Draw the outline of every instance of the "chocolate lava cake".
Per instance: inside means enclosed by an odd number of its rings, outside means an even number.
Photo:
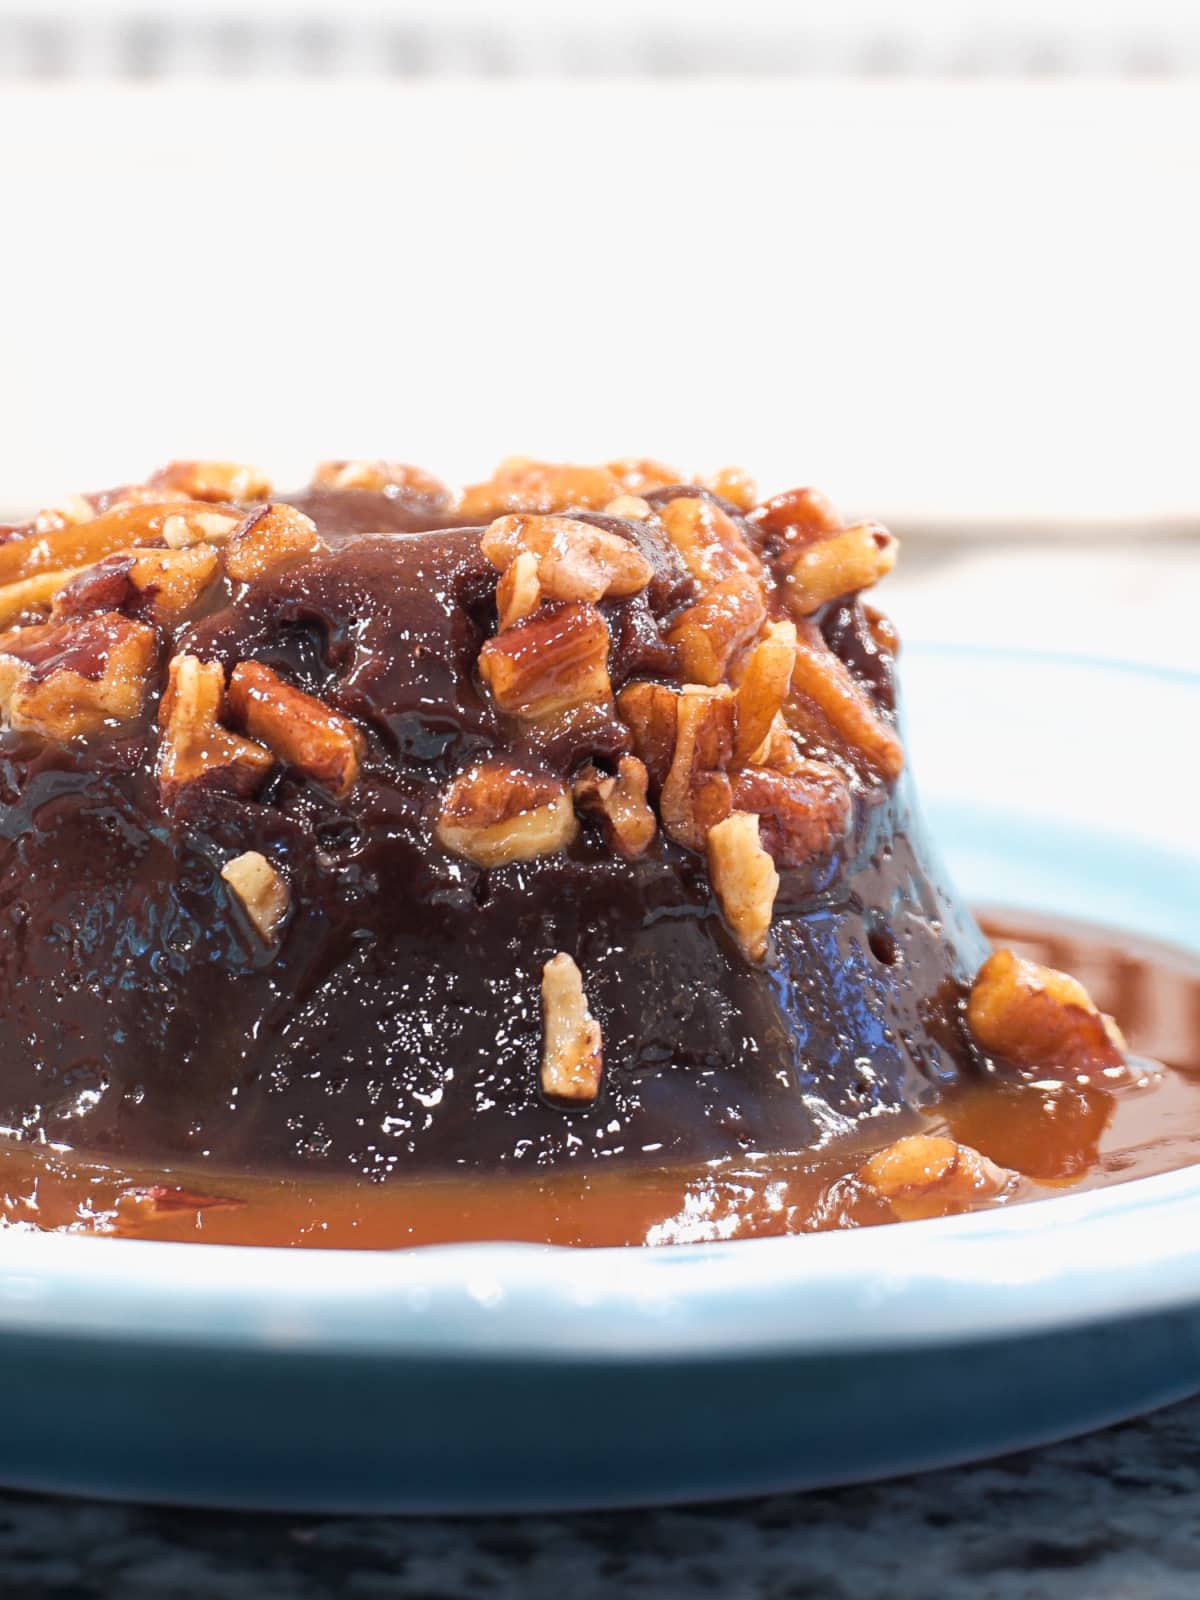
[[[10,1133],[128,1161],[202,1161],[214,1168],[374,1177],[619,1161],[663,1164],[820,1146],[884,1109],[916,1104],[986,1064],[1021,975],[1006,968],[967,1000],[988,946],[947,887],[916,815],[896,719],[894,630],[862,597],[893,566],[897,543],[878,523],[847,524],[810,488],[760,500],[742,472],[691,482],[648,460],[576,468],[518,459],[456,496],[420,470],[386,463],[328,462],[308,489],[278,500],[260,473],[226,463],[176,462],[144,484],[71,500],[0,534],[0,836],[0,1120]],[[1095,1010],[1073,1003],[1072,1060],[1105,1061],[1119,1048]]]

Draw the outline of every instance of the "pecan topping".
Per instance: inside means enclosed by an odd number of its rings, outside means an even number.
[[[358,489],[381,492],[391,488],[397,488],[440,506],[447,505],[450,499],[449,491],[437,478],[422,469],[409,464],[380,461],[325,461],[317,467],[313,481],[320,486],[337,489]]]
[[[183,787],[199,782],[243,796],[255,793],[274,763],[271,753],[262,746],[225,729],[220,722],[225,700],[225,671],[219,662],[205,662],[193,655],[181,654],[171,659],[168,670],[168,684],[159,708],[160,745],[158,765],[159,790],[165,804],[171,805]]]
[[[710,880],[726,921],[748,961],[761,961],[765,956],[779,877],[770,854],[760,843],[759,817],[747,811],[734,811],[709,829],[706,843]]]
[[[665,831],[677,842],[695,850],[703,849],[708,829],[728,814],[732,804],[730,783],[725,771],[731,759],[733,744],[734,700],[728,687],[712,688],[689,685],[677,696],[675,741],[671,765],[661,791],[659,807]]]
[[[616,481],[621,491],[628,495],[642,496],[656,489],[667,487],[684,481],[680,474],[673,468],[655,460],[646,458],[627,457],[607,462],[607,469]]]
[[[209,509],[192,507],[167,516],[162,525],[162,541],[170,548],[179,549],[202,543],[221,544],[227,541],[243,519],[236,515]]]
[[[576,807],[580,810],[600,818],[607,842],[622,856],[631,859],[645,853],[657,831],[657,819],[647,801],[648,777],[646,766],[637,757],[628,756],[620,758],[617,776],[606,775],[593,765],[586,765],[574,780],[573,791]]]
[[[801,549],[791,562],[784,586],[788,604],[797,616],[807,617],[831,600],[872,586],[890,571],[895,563],[899,542],[878,523],[863,523],[822,539]]]
[[[757,498],[755,481],[744,468],[734,466],[728,466],[720,469],[705,480],[705,486],[715,494],[734,506],[741,512],[746,513],[754,506]]]
[[[33,527],[35,534],[45,534],[67,527],[87,523],[96,517],[95,508],[89,500],[80,495],[69,495],[57,505],[42,510],[34,519]]]
[[[221,876],[237,898],[257,933],[266,945],[274,942],[290,907],[290,893],[287,883],[276,869],[259,851],[248,851],[229,861],[221,870]]]
[[[193,607],[218,574],[219,560],[215,550],[202,544],[179,550],[137,549],[125,555],[110,556],[73,579],[58,595],[53,608],[54,617],[81,616],[100,610],[127,610],[163,623],[175,621]]]
[[[544,1044],[541,1068],[541,1084],[544,1095],[554,1100],[582,1103],[594,1101],[598,1092],[602,1069],[602,1041],[600,1027],[589,1011],[580,971],[572,957],[560,951],[543,967],[542,996]]]
[[[653,566],[628,539],[617,533],[571,517],[543,515],[508,515],[493,522],[482,537],[481,548],[488,560],[503,573],[526,551],[537,558],[537,574],[542,592],[549,599],[592,602],[608,597],[625,597],[641,592],[653,578]]]
[[[278,757],[343,798],[356,783],[367,741],[355,724],[324,705],[321,701],[292,686],[270,668],[258,662],[248,661],[237,664],[230,679],[227,699],[230,714],[252,738],[269,748]]]
[[[671,499],[658,508],[664,529],[700,588],[706,590],[734,575],[741,574],[761,583],[763,575],[761,563],[737,525],[728,514],[709,499],[687,496]]]
[[[798,550],[809,544],[841,531],[843,524],[837,511],[825,495],[810,486],[788,490],[750,511],[747,520],[762,532],[768,553],[775,554],[784,549]]]
[[[620,494],[603,508],[605,514],[625,520],[646,521],[652,516],[652,509],[648,501],[638,495]]]
[[[885,721],[869,694],[840,659],[828,648],[816,627],[806,623],[798,629],[797,649],[792,676],[792,698],[789,704],[789,722],[806,721],[805,711],[816,710],[819,733],[821,723],[886,781],[894,781],[903,769],[904,751],[896,731]]]
[[[983,963],[971,987],[966,1020],[976,1040],[984,1049],[1021,1068],[1077,1074],[1116,1071],[1124,1066],[1126,1044],[1112,1018],[1100,1012],[1083,986],[1071,976],[1000,949]]]
[[[768,625],[761,639],[749,655],[736,694],[736,726],[733,761],[740,766],[752,761],[767,740],[788,696],[795,658],[797,637],[795,625],[789,622],[776,622]]]
[[[286,504],[272,504],[252,513],[231,537],[225,549],[225,567],[229,576],[237,582],[252,582],[281,565],[311,555],[322,547],[315,525],[309,517]]]
[[[761,628],[766,614],[766,606],[761,584],[739,572],[716,583],[678,618],[667,637],[677,650],[683,675],[690,682],[711,686],[722,683],[736,654],[752,640]]]
[[[630,730],[637,753],[644,764],[656,789],[661,789],[669,772],[675,748],[678,694],[674,689],[656,683],[639,681],[628,684],[617,697],[617,711]]]
[[[852,804],[849,787],[843,774],[831,766],[815,761],[802,761],[788,774],[759,767],[746,767],[732,778],[732,804],[737,810],[755,813],[759,820],[761,841],[779,867],[798,867],[829,853],[845,836],[851,820]]]
[[[163,488],[180,491],[194,500],[241,503],[264,500],[271,494],[271,483],[259,470],[251,466],[228,462],[179,460],[172,462],[152,475],[148,482],[149,488]]]
[[[560,602],[544,605],[534,614],[485,643],[478,658],[479,671],[501,710],[523,718],[538,720],[586,702],[610,703],[612,694],[607,662],[610,635],[603,617],[593,605]]]
[[[23,618],[44,615],[46,607],[79,575],[89,570],[84,566],[59,571],[45,572],[0,587],[0,629],[7,628]]]
[[[538,557],[529,551],[521,551],[501,575],[496,588],[496,600],[499,632],[503,632],[536,611],[542,600],[542,589],[538,574]]]
[[[37,733],[50,740],[64,740],[134,718],[144,705],[157,646],[153,629],[117,614],[106,613],[77,622],[38,624],[0,635],[0,703],[13,729]]]
[[[523,457],[512,457],[501,463],[490,480],[468,487],[459,499],[458,513],[464,520],[486,522],[508,512],[550,512],[569,509],[600,509],[626,487],[607,467],[546,463]]]
[[[9,584],[45,572],[58,572],[89,565],[111,554],[126,551],[136,545],[149,543],[161,537],[165,521],[182,510],[177,503],[147,503],[111,510],[83,524],[65,526],[43,535],[12,538],[0,545],[0,584]]]
[[[437,838],[448,851],[489,869],[555,852],[568,846],[576,836],[578,824],[566,785],[550,778],[532,775],[501,759],[475,765],[454,780],[445,798],[436,826]]]
[[[974,1149],[943,1136],[913,1135],[902,1138],[870,1157],[859,1172],[860,1180],[890,1205],[900,1219],[910,1220],[958,1213],[995,1199],[1013,1184],[1017,1175],[1000,1167]]]

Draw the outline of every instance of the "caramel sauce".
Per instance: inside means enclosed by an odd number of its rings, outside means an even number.
[[[1120,1088],[1081,1082],[987,1080],[952,1089],[921,1111],[885,1111],[820,1149],[659,1168],[591,1162],[538,1173],[366,1181],[256,1177],[183,1166],[154,1170],[101,1163],[65,1150],[11,1142],[0,1148],[0,1223],[25,1228],[234,1244],[377,1248],[472,1240],[513,1240],[585,1246],[688,1243],[872,1225],[896,1219],[890,1209],[854,1177],[867,1154],[910,1132],[947,1133],[1021,1175],[1002,1200],[1006,1205],[1173,1170],[1200,1159],[1200,958],[1167,946],[1078,924],[999,912],[981,918],[991,939],[1079,976],[1100,1006],[1118,1017],[1140,1062]]]

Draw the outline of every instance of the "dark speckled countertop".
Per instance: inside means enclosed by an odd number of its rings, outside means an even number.
[[[681,1600],[706,1594],[744,1600],[1195,1600],[1200,1593],[1200,1398],[1099,1434],[986,1464],[881,1484],[717,1506],[646,1512],[488,1520],[258,1517],[95,1504],[0,1494],[0,1596],[7,1600],[356,1600],[580,1600],[619,1594],[623,1600]]]

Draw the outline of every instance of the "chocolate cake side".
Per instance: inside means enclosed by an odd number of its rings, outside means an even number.
[[[650,462],[578,470],[518,461],[456,498],[411,469],[332,463],[311,490],[278,502],[249,470],[180,463],[149,485],[73,503],[0,542],[0,841],[0,1122],[18,1133],[135,1160],[204,1159],[216,1167],[395,1175],[610,1159],[660,1163],[821,1144],[879,1108],[913,1103],[977,1063],[962,1006],[987,946],[940,876],[915,813],[895,724],[891,628],[857,596],[892,564],[895,542],[874,524],[848,529],[811,490],[756,504],[743,476],[683,485]]]

